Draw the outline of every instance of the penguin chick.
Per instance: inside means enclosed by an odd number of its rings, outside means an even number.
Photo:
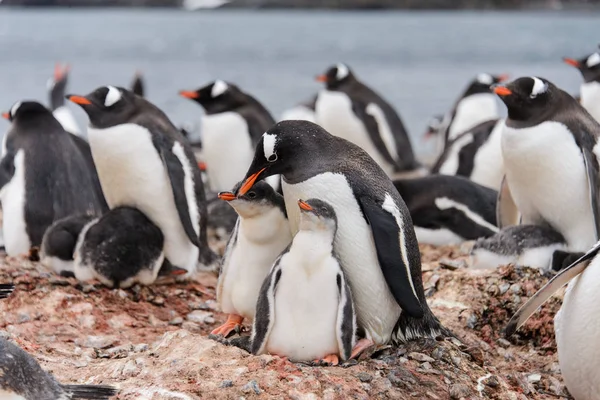
[[[41,263],[46,267],[63,276],[74,276],[74,266],[73,255],[80,233],[87,224],[96,217],[88,215],[76,215],[67,217],[57,221],[47,229],[42,239],[41,252]]]
[[[217,290],[217,299],[223,312],[229,314],[227,322],[214,330],[211,334],[227,336],[242,323],[245,318],[254,320],[256,302],[263,282],[275,260],[292,240],[283,197],[274,191],[270,185],[263,181],[258,183],[250,190],[244,194],[236,197],[233,193],[238,191],[240,184],[237,185],[233,192],[220,192],[219,198],[228,202],[240,216],[225,250]]]
[[[4,299],[8,297],[13,292],[15,287],[14,286],[13,284],[0,284],[0,299]]]
[[[299,230],[288,250],[279,257],[261,288],[252,335],[252,354],[261,354],[268,353],[287,357],[295,361],[321,360],[333,364],[350,357],[355,342],[356,320],[351,293],[338,259],[333,250],[333,243],[337,228],[337,218],[333,207],[326,202],[316,199],[298,200],[298,206],[301,211]]]
[[[96,279],[110,287],[116,287],[127,288],[138,282],[144,285],[150,285],[155,281],[164,260],[164,236],[160,229],[145,215],[139,210],[129,207],[117,207],[98,219],[93,220],[83,228],[75,250],[74,263],[74,269],[75,277],[81,281]]]
[[[107,400],[117,394],[115,387],[99,385],[62,385],[50,374],[42,369],[36,360],[30,355],[19,347],[4,338],[0,338],[0,399],[13,400],[69,400],[74,399]]]

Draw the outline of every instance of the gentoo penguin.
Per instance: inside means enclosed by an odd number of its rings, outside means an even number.
[[[434,174],[453,175],[463,176],[479,184],[498,191],[504,175],[501,142],[501,137],[504,126],[504,119],[486,121],[468,130],[446,144],[445,148],[430,171]]]
[[[89,215],[72,215],[59,220],[52,224],[46,231],[43,237],[41,248],[41,263],[48,268],[58,274],[65,276],[74,276],[74,263],[73,258],[75,247],[81,232],[86,225],[96,217]]]
[[[74,251],[74,273],[76,278],[81,281],[96,279],[110,287],[116,287],[127,288],[138,282],[144,285],[149,285],[155,282],[164,260],[164,237],[160,229],[147,217],[137,209],[129,207],[115,207],[101,217],[88,223],[82,230]]]
[[[107,400],[116,395],[118,391],[114,387],[98,385],[62,385],[49,373],[43,370],[35,359],[21,348],[4,338],[0,338],[0,399],[9,400],[73,400],[78,399]]]
[[[454,176],[432,175],[426,177],[393,181],[395,186],[403,199],[410,213],[418,242],[436,245],[447,245],[494,235],[498,230],[496,223],[496,208],[497,192],[472,182],[465,178]]]
[[[317,76],[317,80],[324,83],[326,87],[318,93],[315,105],[316,122],[329,132],[352,142],[367,152],[378,164],[388,176],[395,176],[401,173],[417,173],[421,167],[414,155],[408,135],[400,117],[392,107],[378,94],[357,79],[346,64],[337,64],[327,70],[325,74]]]
[[[243,195],[237,196],[233,193],[241,186],[235,187],[233,192],[219,192],[219,198],[226,201],[238,212],[239,217],[224,254],[217,290],[217,299],[223,312],[229,315],[226,323],[212,331],[212,334],[226,336],[242,324],[243,319],[254,320],[256,303],[261,286],[275,260],[290,243],[292,239],[283,197],[265,182],[258,182]]]
[[[572,397],[577,400],[594,400],[600,397],[600,347],[598,343],[598,336],[600,332],[600,321],[597,317],[600,312],[600,292],[597,284],[600,277],[600,258],[598,254],[600,247],[600,242],[594,245],[589,251],[558,274],[552,279],[515,313],[505,329],[505,333],[508,338],[518,330],[541,305],[559,289],[568,283],[562,305],[554,320],[554,325],[560,369],[568,390]]]
[[[563,58],[564,62],[577,68],[580,72],[584,81],[580,89],[580,101],[582,106],[598,121],[600,121],[600,52],[595,52],[578,60],[570,58]]]
[[[491,89],[492,85],[505,81],[509,76],[503,75],[496,76],[485,73],[479,73],[469,84],[466,89],[455,103],[450,112],[445,115],[443,123],[444,127],[444,136],[446,144],[454,139],[462,133],[484,122],[491,120],[496,120],[500,118],[500,110],[498,102]]]
[[[67,96],[71,101],[81,106],[91,119],[88,135],[92,152],[104,194],[110,208],[128,206],[137,208],[162,230],[165,240],[165,256],[174,266],[185,269],[191,274],[196,270],[198,263],[208,267],[215,263],[217,257],[207,245],[205,196],[201,175],[189,144],[163,112],[151,103],[125,89],[106,85],[85,96]]]
[[[203,160],[208,166],[208,178],[211,184],[211,189],[218,192],[229,190],[237,183],[252,161],[253,150],[261,135],[276,122],[263,105],[252,96],[240,90],[236,85],[221,80],[217,80],[195,91],[181,91],[180,96],[194,100],[203,107],[206,114],[202,120],[202,136]]]
[[[256,317],[253,327],[251,350],[253,354],[271,353],[288,358],[293,361],[301,362],[322,360],[335,365],[350,358],[355,343],[356,329],[356,319],[351,291],[348,285],[342,268],[333,248],[337,227],[337,218],[333,207],[326,202],[316,199],[310,199],[306,201],[298,200],[300,215],[299,230],[289,248],[278,258],[261,288],[256,308]]]
[[[521,214],[521,224],[548,225],[564,236],[569,252],[584,252],[597,241],[600,229],[598,157],[600,150],[597,141],[600,134],[600,125],[569,95],[547,80],[536,77],[522,77],[504,86],[496,86],[494,91],[508,107],[508,116],[501,136],[501,145],[506,175],[500,193],[498,222],[500,227],[517,224],[515,209]]]
[[[0,299],[4,299],[8,297],[13,292],[15,287],[14,286],[13,284],[0,284]]]
[[[560,269],[561,265],[554,265],[553,256],[557,250],[566,251],[566,244],[562,235],[548,226],[526,225],[509,226],[503,229],[495,235],[487,238],[482,238],[476,241],[471,251],[470,258],[472,268],[496,268],[502,265],[515,264],[521,266],[527,266],[545,270],[554,269]]]
[[[298,233],[300,222],[300,211],[296,200],[317,198],[330,204],[338,217],[338,228],[335,236],[334,247],[352,290],[355,302],[358,324],[367,336],[356,345],[354,355],[374,343],[385,344],[391,341],[403,341],[421,337],[435,337],[441,334],[450,334],[440,323],[428,307],[424,294],[421,273],[420,255],[409,212],[397,190],[384,172],[363,149],[348,141],[330,134],[318,125],[305,121],[282,121],[267,131],[257,146],[253,162],[237,195],[245,195],[257,181],[274,174],[281,174],[284,197],[292,234]]]
[[[60,64],[56,64],[53,78],[50,79],[47,84],[49,93],[50,107],[54,116],[60,123],[66,131],[78,136],[81,135],[81,131],[71,111],[65,103],[65,93],[68,81],[68,76],[70,68],[67,64],[63,69]]]
[[[3,142],[3,156],[0,162],[0,198],[3,210],[3,228],[6,250],[9,255],[17,255],[29,252],[30,248],[40,246],[45,231],[53,222],[72,214],[99,215],[102,211],[102,203],[95,190],[93,174],[81,152],[73,140],[73,136],[65,131],[49,110],[39,103],[30,101],[16,103],[4,117],[11,121],[12,125]]]
[[[134,78],[131,84],[131,91],[135,94],[141,97],[145,97],[145,93],[143,77],[141,73],[142,72],[136,71]]]
[[[317,97],[310,99],[312,100],[297,105],[291,108],[284,111],[281,116],[279,121],[290,120],[304,120],[312,122],[316,122],[315,105]]]

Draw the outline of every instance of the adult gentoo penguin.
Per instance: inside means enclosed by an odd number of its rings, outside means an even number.
[[[283,197],[265,182],[257,182],[245,195],[235,196],[234,192],[219,192],[219,198],[228,202],[238,213],[239,217],[226,248],[222,263],[217,290],[217,299],[223,312],[229,315],[226,323],[212,331],[212,334],[227,336],[242,323],[243,319],[254,320],[256,304],[261,286],[273,263],[292,240]]]
[[[251,342],[252,354],[271,353],[297,361],[323,361],[336,365],[342,360],[350,358],[355,343],[356,321],[351,291],[346,281],[343,270],[333,248],[333,244],[337,228],[337,218],[333,206],[317,199],[310,199],[306,201],[298,200],[300,219],[299,230],[289,248],[278,258],[261,288],[259,297]]]
[[[29,252],[30,248],[41,245],[44,232],[55,221],[72,214],[99,215],[102,211],[102,202],[95,190],[92,171],[70,134],[65,131],[49,110],[39,103],[31,101],[16,102],[9,112],[2,115],[13,123],[4,138],[2,156],[0,163],[0,198],[3,210],[3,228],[6,250],[9,255],[17,255]]]
[[[420,172],[420,165],[414,156],[411,144],[406,130],[398,114],[382,97],[357,79],[346,64],[338,64],[328,69],[326,73],[317,77],[318,81],[325,83],[325,89],[319,92],[315,104],[316,122],[329,132],[352,142],[362,148],[375,160],[388,176],[394,176],[401,173],[413,173]]]
[[[496,208],[497,192],[458,176],[431,175],[423,178],[406,179],[393,181],[395,186],[403,199],[410,213],[418,241],[434,245],[447,245],[494,235],[498,230],[496,223]]]
[[[63,69],[60,64],[56,64],[53,78],[50,79],[47,84],[49,93],[50,107],[54,116],[61,124],[66,131],[75,135],[81,135],[81,131],[71,111],[66,104],[65,101],[66,88],[68,83],[68,75],[71,68],[66,64]]]
[[[600,229],[599,204],[599,170],[598,157],[600,149],[597,143],[600,132],[600,125],[571,96],[548,81],[537,77],[522,77],[504,86],[497,86],[494,90],[508,107],[508,115],[502,135],[501,144],[506,175],[500,192],[498,224],[502,227],[517,223],[515,209],[520,213],[522,224],[549,225],[565,238],[568,250],[572,252],[584,252],[597,240]]]
[[[13,292],[15,287],[14,286],[13,284],[0,284],[0,299],[4,299],[8,297]]]
[[[594,245],[587,253],[566,268],[553,278],[516,312],[507,325],[505,332],[507,338],[515,333],[539,307],[559,289],[568,283],[562,305],[554,320],[554,325],[560,369],[570,394],[577,400],[594,400],[600,397],[600,347],[598,343],[598,336],[600,332],[600,322],[597,317],[600,312],[600,294],[597,283],[600,278],[600,258],[598,254],[600,247],[600,242]]]
[[[198,262],[208,267],[216,262],[216,256],[207,245],[205,196],[201,175],[189,144],[163,112],[151,103],[125,89],[106,85],[85,96],[68,96],[71,101],[81,106],[91,119],[88,135],[92,152],[104,194],[109,207],[130,206],[138,209],[160,228],[165,238],[165,256],[175,266],[186,269],[191,275],[196,269]]]
[[[359,328],[363,328],[367,340],[360,340],[356,350],[362,349],[370,341],[381,344],[449,333],[432,313],[426,302],[422,286],[420,255],[409,212],[393,184],[382,170],[365,151],[349,141],[330,134],[318,125],[305,121],[281,121],[264,134],[256,149],[255,157],[237,194],[242,196],[249,191],[255,182],[273,174],[281,174],[283,191],[292,233],[298,232],[300,223],[300,211],[296,200],[317,198],[330,204],[338,217],[338,227],[335,238],[334,247],[353,292]]]
[[[208,166],[208,178],[211,184],[211,189],[218,192],[229,190],[238,182],[252,160],[254,147],[263,133],[275,123],[274,119],[263,105],[253,97],[239,89],[236,85],[221,80],[217,80],[195,91],[181,91],[179,95],[193,100],[202,106],[206,113],[202,120],[202,136],[203,160]]]
[[[62,385],[49,373],[43,370],[35,359],[21,348],[4,338],[0,338],[0,399],[9,400],[73,400],[78,399],[107,400],[116,395],[118,391],[114,387],[99,385]]]
[[[578,60],[570,58],[563,58],[564,62],[577,68],[580,72],[584,80],[584,81],[580,89],[580,101],[582,106],[598,121],[600,121],[600,52],[595,52]]]

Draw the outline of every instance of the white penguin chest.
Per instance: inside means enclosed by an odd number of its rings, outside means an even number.
[[[499,118],[498,103],[495,95],[488,93],[480,93],[466,97],[459,102],[456,109],[455,116],[449,130],[449,140],[452,140],[461,134],[483,122]]]
[[[25,213],[26,201],[25,178],[25,154],[23,149],[17,151],[13,161],[15,170],[11,179],[0,191],[0,200],[2,204],[3,218],[3,233],[6,251],[8,255],[15,256],[26,253],[30,250],[31,244],[26,228]]]
[[[583,83],[580,89],[581,101],[581,105],[600,123],[600,82],[592,81],[594,82]]]
[[[203,156],[206,163],[209,182],[213,191],[224,191],[231,190],[244,176],[253,158],[254,152],[247,123],[242,116],[235,112],[226,112],[218,114],[204,116],[202,123],[203,145]]]
[[[344,93],[326,90],[322,90],[319,94],[315,106],[315,111],[318,124],[330,133],[336,136],[341,137],[357,145],[367,152],[389,176],[394,172],[393,168],[382,156],[373,143],[363,122],[357,117],[352,108],[352,100]],[[394,156],[395,152],[390,152]]]
[[[513,198],[523,218],[523,224],[548,222],[564,236],[571,251],[587,251],[596,241],[593,213],[591,208],[588,184],[582,153],[567,127],[561,123],[550,121],[530,128],[516,129],[505,127],[502,136],[502,150],[507,180]]]
[[[487,140],[478,150],[474,159],[474,166],[470,178],[472,181],[497,191],[500,189],[501,184],[504,174],[504,164],[502,154],[501,140],[505,122],[501,121],[496,124]]]
[[[289,184],[283,181],[283,191],[291,229],[293,234],[298,233],[299,217],[298,199],[308,200],[315,197],[332,204],[338,219],[338,227],[334,245],[354,295],[358,324],[364,328],[376,343],[388,343],[401,311],[388,288],[379,264],[371,230],[364,218],[359,205],[345,176],[341,174],[326,172],[299,183]]]

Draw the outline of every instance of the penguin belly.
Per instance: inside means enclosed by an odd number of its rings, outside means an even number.
[[[568,128],[563,124],[551,121],[531,128],[515,129],[506,127],[502,135],[502,148],[507,180],[513,198],[522,216],[522,224],[539,224],[546,222],[563,235],[568,245],[569,251],[580,252],[587,251],[596,241],[596,236],[586,173],[582,154]]]
[[[273,326],[265,347],[268,353],[286,356],[294,361],[310,361],[323,358],[330,354],[339,354],[339,350],[337,330],[337,317],[339,305],[339,297],[337,283],[337,266],[332,258],[325,259],[322,265],[310,265],[305,268],[300,264],[306,255],[291,250],[280,259],[282,271],[275,295],[274,318]]]
[[[415,225],[414,228],[417,239],[418,242],[437,246],[452,245],[460,244],[466,240],[448,229],[444,228],[434,229],[419,227]]]
[[[164,236],[164,256],[175,266],[186,269],[190,273],[194,272],[198,263],[199,250],[189,239],[184,230],[175,203],[170,180],[161,158],[153,144],[151,133],[146,129],[136,124],[125,124],[106,129],[89,129],[88,134],[94,160],[107,203],[111,209],[121,206],[129,206],[138,209],[160,228]]]
[[[384,171],[389,176],[394,173],[394,169],[382,156],[374,145],[364,124],[356,115],[352,109],[352,101],[346,94],[339,92],[324,90],[319,93],[315,106],[317,123],[330,133],[334,135],[345,139],[357,145],[367,152],[371,157]]]
[[[555,330],[560,369],[570,394],[577,400],[595,400],[600,398],[600,343],[598,339],[600,332],[600,292],[597,284],[600,279],[600,257],[596,256],[580,276],[572,280],[569,284],[560,310],[555,318]]]
[[[492,189],[498,191],[500,188],[504,174],[504,165],[502,153],[502,147],[501,143],[502,135],[505,125],[505,121],[501,121],[496,124],[486,142],[478,149],[474,159],[474,166],[470,178],[474,182]]]
[[[592,81],[594,82],[590,82],[582,84],[580,90],[581,100],[581,104],[596,120],[596,121],[600,122],[600,82]]]
[[[52,112],[55,119],[59,121],[62,126],[64,130],[77,136],[81,136],[81,132],[73,115],[69,109],[65,106],[61,106],[56,109]]]
[[[490,93],[479,93],[467,97],[461,100],[457,106],[455,116],[451,126],[450,125],[448,140],[453,140],[461,134],[481,123],[490,120],[499,118],[498,106],[498,102],[495,95]]]
[[[389,289],[380,267],[370,226],[366,222],[349,183],[343,174],[326,172],[296,184],[289,184],[282,179],[284,197],[292,234],[297,233],[301,213],[297,204],[298,199],[318,198],[332,205],[338,217],[338,226],[334,246],[351,288],[355,303],[358,326],[364,328],[371,339],[378,344],[385,344],[389,342],[401,312],[400,308]]]
[[[212,189],[217,192],[231,190],[244,176],[253,159],[254,153],[254,148],[251,141],[247,123],[242,116],[235,112],[226,112],[221,114],[206,115],[203,119],[202,125],[203,143],[203,158],[207,165],[208,179]]]
[[[25,213],[26,203],[25,174],[25,155],[24,150],[19,149],[14,158],[14,173],[11,179],[0,191],[0,200],[2,204],[3,218],[3,233],[6,251],[9,256],[15,256],[29,252],[31,246],[31,242],[26,229]]]

